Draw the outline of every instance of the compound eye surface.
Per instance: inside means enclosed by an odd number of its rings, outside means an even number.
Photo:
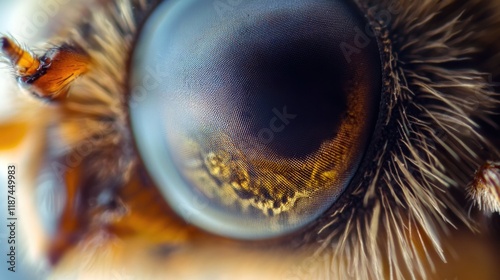
[[[379,49],[375,39],[364,35],[370,26],[353,3],[337,0],[260,0],[238,1],[170,0],[162,3],[148,19],[140,34],[131,65],[129,102],[131,123],[139,152],[150,174],[173,209],[182,217],[201,228],[216,234],[234,238],[257,239],[277,237],[297,230],[316,219],[332,206],[348,185],[356,172],[369,143],[377,117],[381,90],[381,66]]]

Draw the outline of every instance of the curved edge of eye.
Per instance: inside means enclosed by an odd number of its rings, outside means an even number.
[[[353,199],[352,193],[359,190],[357,187],[364,185],[363,189],[368,190],[365,177],[368,170],[378,170],[380,163],[374,159],[380,159],[379,155],[380,151],[387,149],[387,143],[383,140],[387,138],[387,132],[383,128],[393,121],[389,107],[392,92],[390,86],[384,82],[390,80],[388,71],[385,69],[389,66],[390,56],[390,48],[384,34],[386,30],[386,26],[381,26],[377,21],[374,15],[370,11],[370,7],[365,3],[356,0],[349,2],[365,20],[366,24],[364,29],[356,29],[355,35],[350,42],[346,42],[345,48],[343,49],[345,56],[350,56],[366,48],[367,42],[375,42],[378,48],[380,63],[380,95],[376,121],[370,133],[370,141],[363,153],[360,163],[349,184],[340,195],[337,201],[328,209],[321,214],[317,219],[300,229],[292,236],[292,240],[299,246],[310,244],[314,244],[325,237],[330,239],[329,231],[342,231],[342,228],[347,224],[351,217],[343,215],[346,208],[359,207],[363,208],[365,202],[357,199]],[[325,230],[329,225],[337,225],[336,229]]]
[[[358,178],[372,163],[368,160],[377,148],[372,139],[379,136],[377,131],[381,124],[381,120],[387,113],[384,107],[386,103],[384,97],[371,97],[376,101],[375,110],[376,120],[369,130],[364,132],[363,136],[369,138],[363,152],[358,152],[358,165],[355,171],[351,171],[349,181],[335,196],[332,203],[317,212],[313,218],[298,226],[282,230],[268,232],[257,229],[253,231],[257,223],[245,230],[249,232],[234,232],[234,226],[227,227],[227,220],[213,219],[209,222],[196,219],[200,215],[204,215],[207,210],[206,198],[201,200],[193,196],[186,192],[182,195],[172,196],[172,192],[165,194],[166,200],[170,203],[181,201],[180,206],[171,205],[180,216],[210,232],[239,239],[267,239],[286,235],[300,236],[304,230],[316,225],[334,209],[340,207],[353,182],[357,182],[362,178]],[[130,62],[129,74],[132,78],[129,85],[128,100],[130,111],[129,122],[135,135],[135,143],[137,151],[157,186],[162,189],[161,184],[168,181],[172,184],[179,185],[187,184],[174,160],[162,160],[158,158],[158,154],[173,154],[162,141],[164,137],[161,127],[154,118],[160,118],[160,114],[143,109],[142,117],[138,117],[137,108],[149,103],[150,109],[157,105],[159,99],[154,100],[148,97],[152,93],[144,91],[138,95],[133,87],[144,85],[146,79],[151,78],[137,73],[138,56],[136,50],[142,48],[142,53],[147,53],[141,45],[140,41],[147,37],[140,31],[133,57]],[[361,18],[361,27],[357,25],[351,26],[352,30],[351,36],[346,35],[336,42],[338,45],[337,56],[346,61],[343,65],[349,65],[353,63],[361,63],[357,55],[371,48],[372,56],[375,54],[379,69],[371,71],[380,73],[370,77],[379,76],[378,96],[382,95],[386,90],[383,86],[383,80],[385,76],[383,69],[384,55],[382,51],[383,45],[373,30],[372,21],[365,16],[359,6],[349,1],[337,1],[349,8],[353,18]],[[139,62],[145,69],[156,69],[158,73],[167,74],[163,72],[165,68],[155,68],[150,64]],[[150,28],[161,20],[155,17],[155,24],[150,23],[151,18],[147,18],[142,30]],[[151,171],[161,165],[164,170],[169,170],[175,173]],[[180,109],[168,107],[178,113],[182,112],[185,104],[181,104]],[[198,209],[186,206],[194,203],[202,207]],[[239,217],[234,217],[236,226],[240,228]],[[370,37],[364,33],[367,29],[370,33]],[[246,131],[235,133],[238,134],[245,133]],[[214,126],[211,122],[207,126]],[[182,138],[176,138],[177,142]],[[176,97],[171,95],[172,100]],[[152,161],[152,157],[157,159]],[[151,34],[155,32],[146,32]]]

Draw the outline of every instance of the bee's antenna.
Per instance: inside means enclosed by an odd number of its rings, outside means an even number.
[[[87,71],[89,63],[89,59],[87,55],[75,48],[65,45],[50,49],[41,57],[39,57],[29,50],[20,46],[15,40],[3,35],[0,39],[0,49],[11,63],[20,84],[25,87],[37,97],[45,99],[54,100],[66,96],[67,90],[70,84],[79,76]]]

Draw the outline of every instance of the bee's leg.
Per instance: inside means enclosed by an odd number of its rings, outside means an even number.
[[[66,190],[66,201],[63,209],[63,213],[59,220],[57,232],[51,241],[48,250],[48,256],[51,263],[56,264],[67,251],[77,244],[88,230],[88,217],[84,211],[82,211],[82,205],[81,188],[80,184],[82,175],[83,176],[81,168],[71,168],[64,175]]]
[[[131,179],[125,182],[111,178],[103,181],[92,177],[86,160],[81,165],[66,170],[63,174],[64,185],[66,190],[66,201],[54,234],[50,239],[47,250],[47,255],[50,262],[54,267],[71,251],[80,246],[87,248],[108,248],[108,253],[119,252],[125,248],[121,247],[122,242],[116,243],[109,241],[122,240],[154,250],[160,248],[169,252],[190,242],[201,235],[199,231],[174,215],[156,188],[140,174],[141,170],[135,171]],[[113,244],[110,248],[108,244]]]
[[[68,45],[64,45],[49,49],[43,56],[39,57],[30,51],[23,48],[11,38],[5,37],[0,37],[0,48],[12,65],[14,71],[19,83],[37,97],[50,100],[60,100],[67,96],[68,88],[74,80],[87,71],[90,64],[90,60],[87,54],[83,51],[75,47]]]
[[[51,264],[55,266],[70,251],[83,243],[90,241],[95,234],[108,232],[109,223],[121,218],[125,214],[120,207],[109,208],[110,199],[99,203],[99,195],[109,190],[109,196],[114,197],[117,181],[112,178],[99,183],[92,175],[88,168],[88,162],[84,160],[82,163],[74,167],[68,168],[61,174],[63,179],[66,193],[66,200],[54,234],[49,241],[47,253],[48,258]]]

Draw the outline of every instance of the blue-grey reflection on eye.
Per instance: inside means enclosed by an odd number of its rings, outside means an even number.
[[[164,1],[146,22],[133,55],[129,102],[132,126],[139,151],[150,174],[173,209],[182,217],[207,231],[234,238],[253,239],[275,237],[297,230],[317,218],[336,202],[355,174],[371,136],[376,119],[381,91],[381,71],[379,50],[376,41],[369,41],[354,53],[346,53],[341,43],[353,44],[358,30],[366,30],[367,23],[353,4],[347,1],[310,0],[296,1],[286,0],[268,1],[262,0],[232,1],[233,8],[224,12],[212,1],[184,0],[180,1]]]

